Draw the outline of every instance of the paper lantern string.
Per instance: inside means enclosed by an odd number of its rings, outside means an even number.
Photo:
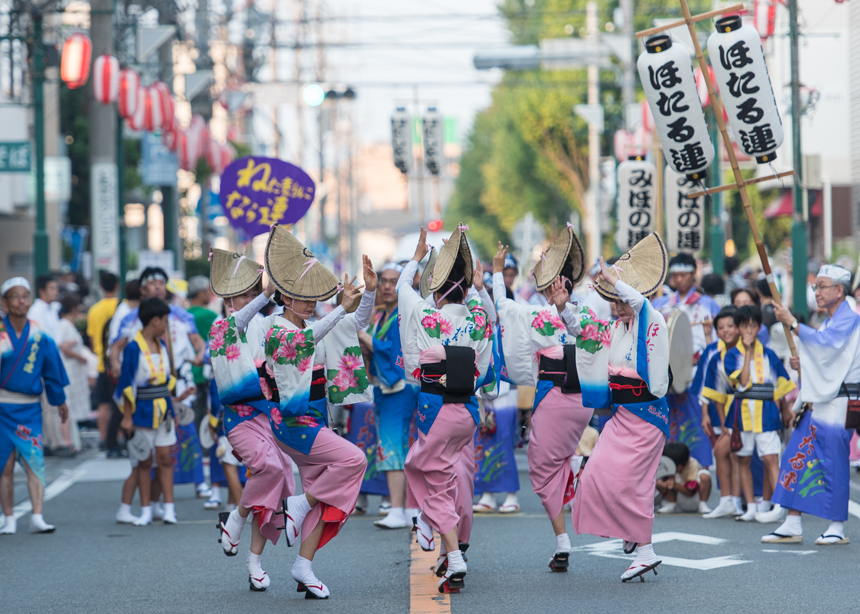
[[[774,166],[772,162],[768,164],[770,165],[769,166],[774,173],[774,178],[778,178],[781,182],[782,188],[786,188],[784,177],[780,177],[778,172],[776,168]]]

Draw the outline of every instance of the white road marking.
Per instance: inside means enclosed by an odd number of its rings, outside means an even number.
[[[738,565],[751,562],[747,560],[736,558],[741,555],[728,555],[701,559],[691,559],[667,556],[659,556],[663,564],[704,571]],[[635,555],[628,555],[623,553],[623,541],[618,538],[576,547],[571,550],[605,558],[613,558],[633,560]],[[728,543],[726,539],[702,535],[677,532],[664,532],[652,535],[652,543],[656,544],[674,541],[682,541],[707,545],[721,545]]]
[[[860,504],[853,501],[849,501],[848,508],[849,514],[854,516],[860,519]]]
[[[73,469],[65,471],[60,477],[55,480],[45,488],[44,501],[46,502],[61,494],[84,476],[86,472],[85,463]],[[31,502],[28,500],[13,507],[13,514],[16,520],[31,512],[32,508]]]
[[[784,553],[800,555],[805,555],[814,554],[818,551],[812,550],[786,550],[782,549],[778,550],[774,549],[763,549],[762,552],[769,553]]]

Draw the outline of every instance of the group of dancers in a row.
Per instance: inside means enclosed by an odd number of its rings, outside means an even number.
[[[271,583],[260,561],[267,540],[276,543],[283,529],[288,546],[301,544],[291,574],[306,598],[328,598],[330,591],[314,574],[312,563],[318,549],[334,538],[355,509],[367,466],[366,453],[331,429],[330,407],[371,401],[375,384],[397,400],[398,382],[382,382],[387,362],[399,367],[416,405],[417,439],[404,453],[405,507],[417,509],[413,527],[420,547],[435,551],[436,534],[441,542],[436,570],[440,593],[463,589],[472,512],[473,443],[484,403],[498,396],[501,381],[535,388],[528,455],[530,479],[557,537],[548,566],[554,571],[567,571],[571,550],[564,510],[570,507],[575,532],[622,540],[625,553],[636,555],[620,577],[624,582],[656,569],[661,562],[651,546],[656,478],[671,424],[669,334],[665,318],[649,299],[663,286],[669,260],[659,236],[650,235],[610,267],[600,260],[593,290],[613,306],[615,321],[600,318],[571,291],[585,274],[581,244],[569,225],[545,251],[532,272],[543,306],[514,301],[504,289],[507,248],[501,244],[493,260],[492,298],[485,287],[481,263],[474,262],[461,224],[415,282],[429,250],[423,228],[411,262],[382,269],[396,272],[397,306],[384,323],[372,320],[379,281],[369,258],[363,257],[363,287],[346,277],[339,281],[286,228],[272,227],[263,266],[239,254],[217,250],[212,252],[211,289],[224,299],[227,315],[212,326],[207,347],[217,387],[219,424],[229,444],[228,453],[247,467],[247,481],[235,510],[219,514],[220,543],[227,556],[237,555],[244,524],[251,518],[252,534],[247,566],[251,590],[264,591]],[[847,270],[827,265],[819,276],[815,295],[831,317],[818,331],[796,323],[788,311],[777,307],[776,316],[797,332],[803,381],[798,409],[799,423],[783,456],[773,501],[790,511],[787,521],[765,541],[799,542],[801,511],[833,519],[824,543],[847,543],[840,525],[847,515],[848,398],[860,383],[860,318],[844,303]],[[174,337],[171,306],[153,295],[140,303],[135,329],[124,348],[116,398],[125,415],[123,425],[149,453],[139,461],[122,494],[139,486],[144,507],[149,503],[152,448],[170,518],[174,518],[169,450],[176,440],[173,398],[178,398],[172,360]],[[712,398],[731,406],[736,421],[717,418],[726,433],[752,419],[751,435],[739,437],[741,447],[772,445],[761,433],[762,407],[786,392],[783,374],[750,333],[756,318],[740,318],[740,341],[721,340],[715,349],[724,359],[704,385]],[[583,469],[575,476],[570,461],[595,412],[608,417]],[[390,328],[397,330],[399,350],[365,358]],[[338,295],[338,307],[312,322],[318,303]],[[271,299],[283,312],[261,315]],[[297,465],[303,494],[297,494],[292,465]],[[380,525],[396,529],[399,520]]]

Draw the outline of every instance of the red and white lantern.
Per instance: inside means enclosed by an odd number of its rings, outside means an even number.
[[[210,142],[208,150],[207,161],[213,174],[219,175],[223,172],[222,159],[222,154],[221,145],[213,139]]]
[[[120,66],[119,61],[116,57],[109,55],[102,55],[95,59],[93,66],[93,80],[94,96],[96,100],[102,104],[110,104],[117,101],[119,93],[120,77]]]
[[[172,93],[169,86],[164,81],[158,81],[153,86],[159,93],[164,126],[172,126],[175,113],[175,107]]]
[[[139,94],[141,90],[140,83],[140,78],[137,72],[131,69],[125,69],[121,71],[119,78],[118,109],[121,117],[128,119],[134,116],[137,108]]]
[[[157,89],[153,87],[147,87],[144,91],[143,124],[146,131],[152,132],[161,129],[164,123],[164,118],[162,114],[161,97]]]
[[[774,34],[775,28],[776,8],[777,0],[755,0],[754,7],[754,25],[762,40],[766,40]]]
[[[70,89],[75,89],[85,85],[89,77],[92,55],[92,40],[83,33],[74,33],[67,39],[63,47],[60,76]]]
[[[145,93],[143,88],[138,88],[134,104],[135,109],[132,115],[126,117],[129,128],[135,131],[140,131],[144,130],[144,107]]]
[[[196,169],[198,157],[197,155],[198,145],[194,133],[190,130],[178,132],[177,143],[177,147],[176,151],[180,168],[186,171],[192,171]]]

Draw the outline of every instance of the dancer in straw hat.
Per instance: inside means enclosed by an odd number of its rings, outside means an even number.
[[[341,289],[340,282],[291,233],[277,225],[272,228],[266,250],[266,269],[276,289],[275,301],[284,305],[284,314],[268,317],[264,344],[267,366],[272,371],[277,391],[271,391],[273,404],[268,420],[280,447],[298,466],[304,493],[283,499],[287,543],[290,547],[301,537],[300,553],[290,572],[308,598],[328,598],[330,591],[313,573],[312,562],[316,551],[336,535],[355,507],[366,467],[366,459],[362,450],[330,430],[327,401],[334,405],[358,403],[373,399],[356,332],[368,326],[375,301],[377,278],[369,258],[364,257],[364,278],[367,290],[364,294],[344,275],[342,303],[325,317],[313,323],[306,322],[314,313],[317,301],[331,298]]]
[[[583,343],[578,344],[576,355],[584,405],[595,409],[611,407],[614,414],[605,427],[582,474],[573,503],[573,524],[576,532],[623,539],[626,553],[637,551],[636,558],[620,578],[625,582],[656,568],[660,563],[651,546],[657,467],[661,457],[669,426],[669,411],[664,397],[669,387],[669,351],[667,326],[663,317],[645,298],[656,292],[666,275],[666,251],[658,236],[651,234],[609,268],[602,260],[596,289],[604,299],[615,302],[620,318],[613,324],[590,318],[581,320]]]
[[[577,339],[581,331],[576,304],[570,304],[570,291],[584,274],[584,253],[572,229],[569,225],[542,255],[533,272],[538,292],[542,292],[549,303],[544,307],[518,304],[505,296],[503,274],[508,248],[500,243],[494,259],[493,289],[502,329],[501,344],[508,376],[517,385],[536,387],[532,418],[532,427],[528,449],[529,475],[534,491],[540,498],[555,534],[556,542],[548,566],[554,571],[567,571],[571,546],[564,519],[564,505],[573,498],[573,478],[571,462],[580,439],[592,416],[593,410],[583,405],[575,358]]]
[[[439,583],[439,592],[457,591],[464,586],[466,567],[458,541],[457,478],[455,465],[459,462],[463,451],[472,441],[479,418],[475,389],[484,386],[492,387],[494,378],[491,366],[492,342],[492,324],[476,290],[472,289],[473,263],[465,233],[466,226],[460,225],[440,251],[428,285],[436,305],[425,300],[411,287],[418,265],[427,253],[426,230],[422,228],[414,256],[404,268],[397,285],[401,315],[401,332],[405,373],[421,385],[418,403],[418,440],[410,450],[405,463],[407,480],[421,511],[416,520],[416,532],[419,545],[427,552],[435,549],[433,530],[438,531],[442,538],[445,572]]]
[[[228,557],[237,555],[242,530],[249,515],[253,512],[251,547],[246,561],[250,590],[265,591],[271,581],[261,565],[261,556],[267,540],[277,544],[280,534],[276,515],[283,499],[296,493],[291,459],[277,445],[268,421],[272,405],[262,390],[270,390],[270,378],[266,372],[263,345],[265,320],[259,313],[274,293],[275,287],[270,281],[266,290],[261,293],[263,266],[241,255],[216,249],[210,254],[211,266],[210,281],[213,293],[223,298],[228,316],[215,322],[210,330],[210,354],[219,400],[225,407],[223,426],[234,456],[242,460],[248,469],[249,476],[236,510],[219,514],[219,527],[223,551]]]

